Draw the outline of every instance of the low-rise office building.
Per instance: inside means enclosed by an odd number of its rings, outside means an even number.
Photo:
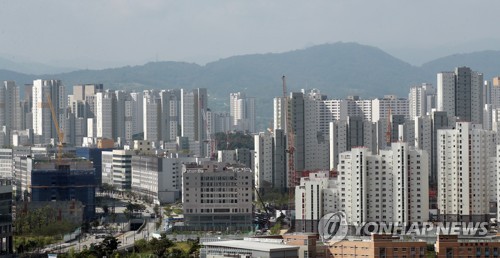
[[[224,167],[220,164],[206,163],[202,165],[192,164],[185,164],[183,167],[182,182],[182,196],[185,224],[192,230],[215,230],[219,231],[252,230],[253,198],[253,187],[254,189],[253,173],[250,168],[236,167]]]
[[[271,242],[259,242],[243,240],[230,240],[228,241],[205,242],[200,252],[200,257],[203,258],[244,257],[276,258],[299,258],[298,254],[299,246],[287,245],[281,243]]]
[[[435,244],[435,248],[436,252],[438,258],[457,257],[500,257],[500,239],[496,238],[480,237],[462,238],[457,235],[438,235],[437,240]]]
[[[371,237],[367,238],[358,237],[345,239],[330,246],[330,257],[340,258],[347,257],[419,257],[421,258],[426,257],[427,247],[427,242],[418,240],[404,240],[399,237],[388,234],[373,234]]]

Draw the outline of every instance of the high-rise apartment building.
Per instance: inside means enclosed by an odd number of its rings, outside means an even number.
[[[130,100],[131,104],[132,120],[132,132],[133,136],[135,134],[142,133],[143,131],[143,93],[141,92],[131,92],[130,95],[131,99]]]
[[[242,131],[248,131],[252,133],[255,132],[255,98],[251,97],[246,97],[245,93],[240,92],[236,93],[230,93],[230,114],[232,118],[232,124],[235,130]]]
[[[483,130],[481,125],[475,124],[468,122],[457,122],[454,129],[448,129],[438,130],[436,142],[437,142],[438,196],[438,207],[440,215],[440,220],[445,221],[473,222],[480,221],[488,221],[489,208],[490,200],[496,198],[496,187],[490,186],[489,182],[496,177],[496,134],[492,131]]]
[[[349,117],[347,119],[330,122],[329,142],[330,146],[329,150],[330,156],[330,169],[336,169],[339,161],[339,154],[350,150],[354,147],[365,146],[370,151],[376,154],[377,150],[376,124],[368,120],[363,120],[362,117]]]
[[[113,128],[114,113],[113,110],[115,99],[114,91],[107,90],[105,91],[96,93],[96,112],[95,116],[96,122],[96,126],[97,132],[95,136],[101,138],[114,139]]]
[[[5,146],[11,144],[11,130],[18,130],[22,129],[21,126],[23,117],[21,113],[21,109],[19,97],[19,87],[12,81],[4,81],[0,88],[0,146]]]
[[[400,98],[394,95],[387,95],[383,98],[379,98],[372,100],[372,121],[377,122],[381,120],[385,121],[389,118],[389,114],[394,115],[402,115],[407,118],[409,115],[409,104],[408,99]]]
[[[188,137],[189,149],[193,154],[204,157],[208,154],[208,144],[204,142],[207,138],[207,115],[208,101],[207,90],[204,88],[200,88],[189,91],[181,90],[181,137]]]
[[[460,121],[471,122],[475,124],[482,124],[483,118],[483,75],[480,73],[472,71],[469,67],[457,67],[454,72],[443,72],[437,74],[437,110],[447,112],[448,116],[452,117],[455,116]]]
[[[409,147],[407,143],[401,142],[394,142],[389,150],[380,150],[380,154],[373,154],[365,147],[352,148],[351,151],[340,154],[340,159],[338,167],[339,210],[346,212],[348,221],[354,225],[366,222],[396,222],[400,223],[421,222],[427,221],[429,217],[428,188],[428,156],[426,152]]]
[[[262,132],[254,136],[254,166],[253,168],[255,176],[255,185],[257,189],[262,190],[276,189],[277,190],[283,191],[288,188],[287,181],[287,165],[286,142],[286,137],[282,129],[276,129],[274,133],[266,132]]]
[[[179,118],[180,94],[180,90],[163,90],[159,93],[161,104],[161,117],[160,121],[161,129],[161,140],[167,142],[171,142],[175,141],[178,134]],[[212,116],[206,116],[210,118]],[[210,131],[213,132],[213,130]]]
[[[291,121],[292,128],[287,128],[288,132],[293,132],[294,136],[294,159],[296,171],[313,170],[321,170],[329,168],[329,158],[328,151],[329,147],[328,138],[328,131],[325,132],[320,129],[321,120],[319,119],[320,115],[318,111],[320,101],[325,97],[315,90],[310,92],[291,92],[288,107],[289,115]]]
[[[212,121],[213,121],[211,130],[212,134],[223,132],[225,133],[231,131],[233,127],[232,126],[230,113],[226,112],[217,112],[209,111]]]
[[[286,126],[286,121],[285,114],[286,116],[285,108],[285,104],[283,100],[283,97],[275,97],[273,100],[273,128],[270,129],[281,129],[285,130]]]
[[[144,90],[143,101],[143,108],[144,130],[143,128],[144,134],[144,140],[153,141],[159,141],[161,137],[161,101],[157,91],[151,90]]]
[[[412,120],[416,117],[423,116],[431,112],[433,108],[435,108],[436,95],[436,91],[432,84],[424,83],[419,86],[414,86],[410,88],[408,100],[409,104],[409,116]]]
[[[103,91],[103,84],[82,84],[73,86],[73,94],[68,95],[68,110],[65,135],[65,142],[75,146],[82,146],[83,138],[88,136],[88,119],[92,119],[95,118],[96,107],[95,98],[95,93]]]
[[[318,172],[312,173],[307,177],[302,177],[300,180],[300,185],[295,187],[295,205],[296,231],[307,232],[317,232],[317,226],[320,219],[325,214],[324,209],[325,206],[332,205],[332,203],[325,203],[326,189],[335,187],[335,180],[330,177],[330,171],[320,171]]]
[[[39,80],[41,79],[33,81],[32,94],[32,101],[33,124],[34,142],[41,144],[49,144],[52,138],[56,142],[58,141],[58,137],[49,105],[47,96],[49,95],[55,112],[56,118],[60,127],[64,127],[65,126],[66,110],[66,106],[67,102],[65,94],[65,89],[60,80]],[[64,131],[64,128],[60,129]]]

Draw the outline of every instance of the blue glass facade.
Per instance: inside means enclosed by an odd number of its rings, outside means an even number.
[[[45,169],[41,168],[32,170],[31,179],[32,183],[31,190],[31,201],[65,201],[76,200],[81,201],[85,205],[84,212],[84,220],[92,220],[95,216],[95,191],[96,187],[95,180],[95,170],[92,168],[70,169],[70,165],[56,165],[57,169]]]

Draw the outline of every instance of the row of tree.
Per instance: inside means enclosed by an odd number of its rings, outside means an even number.
[[[78,226],[74,224],[62,219],[56,209],[51,207],[47,205],[43,207],[29,211],[22,211],[18,212],[17,216],[13,223],[15,230],[15,235],[27,235],[50,236],[60,235],[66,233],[70,232]]]
[[[193,240],[188,240],[187,243],[188,249],[185,250],[177,247],[173,241],[167,238],[165,234],[162,234],[160,238],[153,238],[149,241],[142,239],[135,242],[134,247],[133,254],[119,253],[117,250],[120,243],[116,237],[108,236],[99,244],[93,244],[87,249],[78,253],[71,251],[67,254],[63,254],[57,257],[70,258],[84,258],[91,257],[89,258],[108,257],[141,257],[141,254],[148,254],[148,257],[170,257],[181,258],[198,257],[200,248],[199,239]]]

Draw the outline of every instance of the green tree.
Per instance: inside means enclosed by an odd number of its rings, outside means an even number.
[[[277,223],[270,228],[271,234],[272,235],[278,235],[280,233],[281,227],[281,223],[277,222],[279,223]]]
[[[134,242],[134,248],[135,252],[144,252],[149,251],[149,245],[148,241],[144,239],[141,239]]]
[[[159,257],[164,257],[167,253],[168,249],[174,245],[173,242],[166,237],[166,234],[162,234],[160,238],[158,238],[160,239],[154,238],[150,241],[150,246],[153,252],[153,253]]]
[[[189,258],[190,256],[190,255],[182,250],[177,248],[174,248],[170,250],[166,256],[168,257],[183,258]]]
[[[188,250],[189,255],[194,255],[192,256],[198,257],[199,255],[199,251],[201,247],[200,243],[200,239],[198,238],[194,240],[190,239],[188,239],[188,244],[190,245],[189,252]]]
[[[119,243],[120,245],[120,241],[118,241],[116,237],[112,236],[106,236],[105,238],[100,245],[100,249],[102,250],[102,253],[108,257],[110,257],[112,253],[116,250],[117,250]]]

